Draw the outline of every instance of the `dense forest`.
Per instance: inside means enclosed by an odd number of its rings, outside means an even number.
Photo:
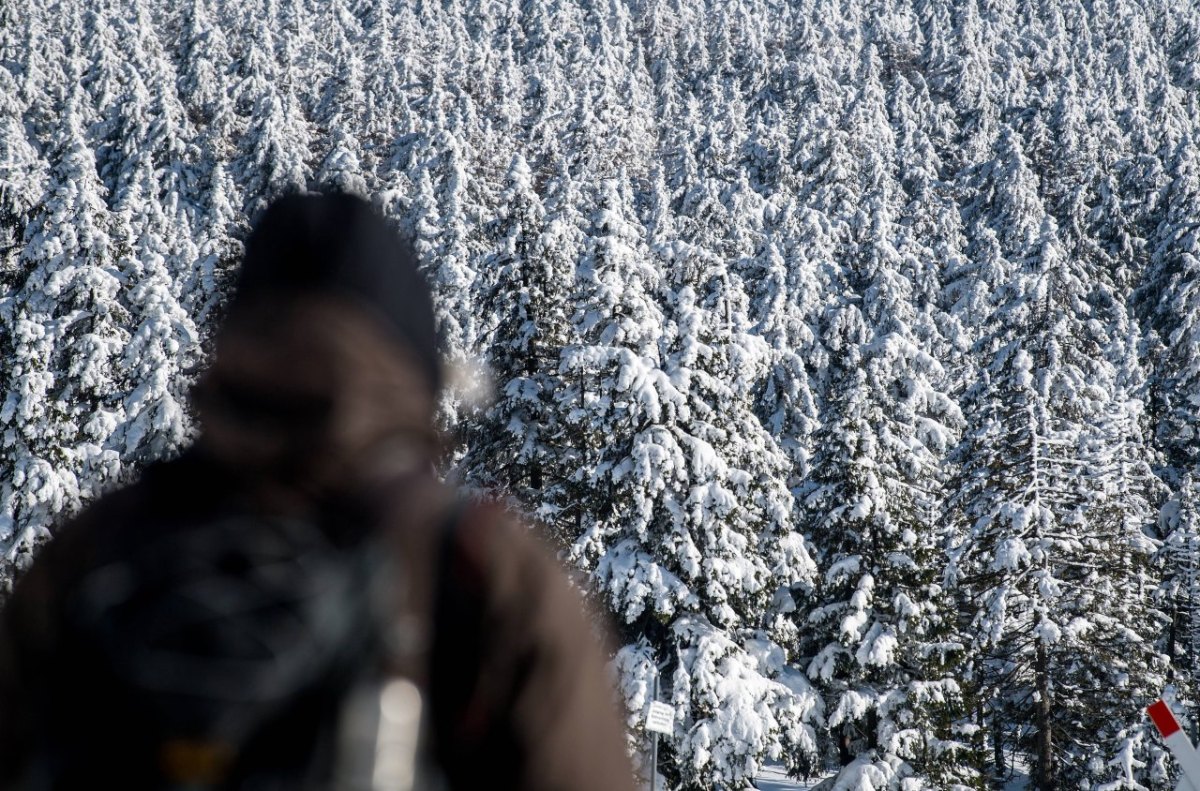
[[[57,0],[3,0],[0,20],[0,581],[8,588],[65,515],[190,441],[188,386],[203,363],[250,223],[271,197],[295,189],[342,189],[367,195],[414,240],[436,290],[447,357],[456,370],[488,369],[492,396],[462,375],[443,401],[448,476],[503,493],[548,535],[621,639],[614,659],[635,750],[645,773],[643,718],[655,675],[678,717],[658,766],[672,789],[741,789],[767,760],[801,772],[840,769],[836,789],[989,788],[1019,771],[1034,789],[1170,789],[1174,770],[1141,710],[1163,691],[1200,726],[1200,8],[1188,0]]]

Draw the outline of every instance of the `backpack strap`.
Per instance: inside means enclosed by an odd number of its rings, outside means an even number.
[[[433,626],[429,693],[433,717],[434,754],[452,789],[521,788],[531,759],[527,714],[517,708],[534,672],[545,672],[536,666],[537,653],[530,641],[538,639],[525,628],[536,614],[537,580],[519,580],[520,575],[538,572],[533,564],[518,562],[526,550],[514,545],[524,537],[508,533],[514,526],[501,502],[461,504],[448,518],[442,531]]]
[[[480,558],[472,554],[467,546],[473,533],[486,527],[486,520],[493,508],[464,502],[460,498],[447,516],[440,533],[434,600],[432,649],[429,658],[429,692],[436,751],[441,764],[448,767],[456,752],[458,758],[485,737],[490,725],[491,714],[480,683],[489,638],[485,621],[486,577]]]

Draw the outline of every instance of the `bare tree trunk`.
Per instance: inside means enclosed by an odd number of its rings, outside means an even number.
[[[1007,767],[1003,748],[1002,725],[999,707],[995,706],[992,712],[992,726],[991,730],[993,754],[994,776],[997,780],[1005,778],[1007,774]]]
[[[971,738],[972,768],[976,770],[980,789],[988,788],[990,775],[986,755],[986,742],[989,729],[985,728],[984,708],[978,695],[974,700],[972,719],[977,729]]]
[[[1053,744],[1051,718],[1051,704],[1049,690],[1048,665],[1045,645],[1040,639],[1037,643],[1036,666],[1036,687],[1039,698],[1036,709],[1035,720],[1037,731],[1037,750],[1036,787],[1042,791],[1052,791],[1055,787],[1055,769],[1053,761]]]

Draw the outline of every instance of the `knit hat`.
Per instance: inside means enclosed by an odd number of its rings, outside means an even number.
[[[266,209],[247,240],[244,260],[229,313],[261,298],[318,293],[334,293],[347,298],[378,317],[400,343],[413,352],[435,390],[441,387],[441,375],[431,290],[419,269],[413,246],[394,231],[366,200],[347,194],[306,194],[281,197]]]

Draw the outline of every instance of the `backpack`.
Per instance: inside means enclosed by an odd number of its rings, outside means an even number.
[[[44,774],[53,788],[75,788],[88,778],[71,776],[72,767],[95,767],[87,772],[120,772],[125,787],[155,789],[390,789],[394,791],[435,791],[443,786],[431,749],[429,695],[410,680],[386,675],[387,656],[398,647],[392,606],[400,569],[380,540],[365,531],[352,543],[333,541],[320,516],[274,516],[236,510],[167,528],[85,575],[71,600],[68,624],[90,683],[106,685],[111,706],[122,707],[123,733],[59,740],[60,755],[48,754]],[[435,624],[471,629],[482,611],[469,586],[454,585],[454,556],[461,507],[456,508],[443,525],[437,567]],[[453,685],[453,673],[469,671],[474,660],[461,649],[477,650],[477,641],[457,639],[452,654],[437,629],[430,654],[432,684]]]

